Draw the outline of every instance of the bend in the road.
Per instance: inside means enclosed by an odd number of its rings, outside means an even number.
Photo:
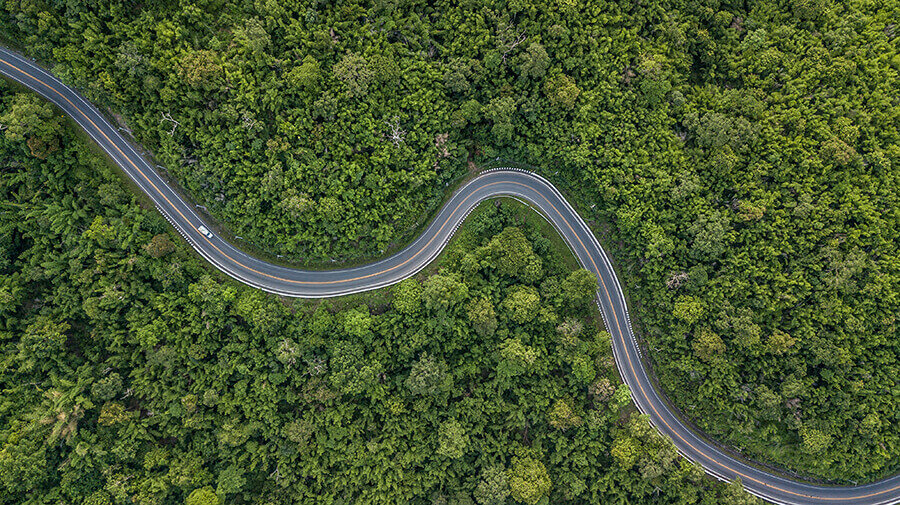
[[[597,302],[611,336],[617,366],[625,382],[631,389],[635,404],[662,434],[670,439],[683,456],[702,465],[709,474],[723,480],[741,479],[749,492],[773,502],[783,504],[827,504],[880,505],[900,502],[900,475],[866,485],[849,487],[826,487],[793,480],[764,471],[727,454],[684,425],[669,408],[653,385],[642,362],[620,283],[608,258],[595,236],[571,205],[553,185],[537,174],[513,168],[495,169],[483,173],[454,193],[422,234],[413,243],[394,255],[373,263],[353,268],[327,271],[306,271],[270,264],[248,255],[214,234],[200,233],[203,222],[191,205],[180,197],[99,112],[78,93],[29,60],[8,49],[0,48],[0,73],[48,99],[73,118],[154,203],[159,210],[199,254],[219,269],[240,282],[276,294],[295,297],[332,297],[385,287],[413,275],[429,264],[441,251],[468,214],[482,201],[500,196],[510,196],[527,202],[540,211],[560,233],[582,266],[595,274],[598,280]]]

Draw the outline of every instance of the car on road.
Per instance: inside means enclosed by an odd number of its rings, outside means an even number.
[[[208,238],[213,238],[213,235],[211,231],[201,224],[197,229],[199,229],[197,230]]]

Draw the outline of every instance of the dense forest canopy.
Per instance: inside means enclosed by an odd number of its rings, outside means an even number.
[[[515,203],[485,204],[468,220],[435,267],[390,289],[330,302],[288,301],[224,280],[189,249],[151,207],[146,210],[86,144],[61,123],[47,104],[0,84],[0,118],[27,105],[34,113],[30,123],[54,149],[42,159],[33,156],[27,142],[1,135],[0,224],[0,504],[175,504],[402,503],[480,505],[556,503],[753,503],[738,485],[720,485],[681,457],[631,406],[628,388],[618,382],[607,335],[592,306],[593,278],[583,270],[572,270],[564,245],[546,238],[550,227]]]
[[[371,257],[408,237],[439,205],[446,186],[496,156],[537,167],[577,201],[613,254],[662,388],[697,426],[748,456],[805,474],[842,481],[868,479],[898,469],[900,454],[900,399],[897,315],[900,311],[900,198],[900,57],[897,38],[900,1],[802,1],[542,2],[101,2],[8,0],[0,17],[0,34],[105,105],[224,226],[257,248],[304,262]],[[30,156],[49,159],[62,148],[49,132],[56,120],[31,97],[7,98],[9,117],[43,118],[4,132]],[[101,219],[90,231],[102,238],[108,225]],[[525,287],[515,299],[534,299]]]

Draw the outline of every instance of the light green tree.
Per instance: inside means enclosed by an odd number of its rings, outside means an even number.
[[[288,81],[295,88],[317,89],[321,78],[321,70],[318,61],[310,55],[306,55],[301,64],[293,68],[289,73],[287,77]]]
[[[538,315],[540,307],[540,297],[536,289],[531,286],[517,286],[507,297],[503,302],[503,306],[510,315],[511,319],[516,322],[522,324],[531,321]]]
[[[824,453],[831,443],[831,436],[819,429],[805,426],[800,429],[802,441],[801,445],[804,452],[811,455],[818,455]]]
[[[573,79],[565,74],[560,74],[553,78],[546,81],[544,87],[544,91],[552,105],[562,109],[569,110],[573,108],[576,101],[581,92]]]
[[[509,338],[501,343],[499,352],[500,358],[498,366],[498,372],[501,377],[514,377],[529,372],[534,366],[537,360],[538,355],[536,350],[529,346],[525,345],[517,338]]]
[[[242,490],[246,483],[245,473],[243,469],[236,465],[230,465],[219,473],[217,483],[216,495],[225,496],[236,493]]]
[[[423,294],[427,310],[447,311],[454,307],[466,299],[469,293],[468,287],[458,276],[449,274],[437,274],[430,277],[425,283]]]
[[[362,306],[344,313],[343,329],[349,335],[358,339],[363,338],[370,335],[373,319],[369,312],[368,307]]]
[[[365,57],[356,53],[347,53],[341,59],[333,68],[334,75],[347,87],[350,96],[358,98],[365,96],[369,92],[369,87],[375,77],[375,73],[370,67]]]
[[[185,500],[185,505],[221,505],[221,501],[212,488],[208,486],[200,488],[198,488],[192,491]]]
[[[529,505],[535,505],[543,498],[549,495],[552,485],[547,469],[541,461],[528,457],[515,457],[507,473],[507,478],[511,491],[511,495],[516,501]]]
[[[589,304],[595,298],[597,291],[597,279],[596,275],[584,269],[578,269],[568,275],[562,284],[562,290],[565,301],[573,307],[583,307]]]
[[[689,324],[695,324],[704,314],[704,308],[701,301],[697,298],[692,296],[682,295],[676,300],[673,315],[677,318]]]
[[[548,414],[548,420],[550,425],[559,430],[566,430],[570,428],[580,426],[582,422],[582,418],[573,409],[571,400],[563,399],[555,401]]]
[[[455,419],[451,419],[444,422],[439,426],[438,435],[439,445],[437,449],[437,453],[442,456],[453,459],[459,458],[463,456],[469,444],[469,437],[460,423]]]
[[[493,305],[488,297],[482,297],[470,301],[466,308],[466,312],[476,331],[481,336],[488,336],[493,334],[497,327],[498,323]]]
[[[479,505],[503,505],[510,494],[510,488],[506,472],[501,466],[492,466],[484,469],[481,474],[481,477],[474,493],[474,498]]]
[[[726,346],[720,337],[707,327],[704,327],[695,332],[695,336],[692,345],[694,352],[698,359],[707,362],[713,362],[726,351]]]
[[[4,135],[11,141],[26,141],[32,155],[43,159],[50,153],[59,149],[59,138],[62,128],[61,118],[49,103],[35,95],[28,93],[19,93],[14,96],[10,107],[6,113],[0,116],[0,124],[5,127]]]
[[[409,278],[399,283],[392,288],[392,293],[394,297],[393,304],[398,311],[404,314],[411,315],[416,313],[421,306],[422,294],[422,286],[415,278]]]
[[[419,359],[414,363],[408,377],[405,382],[405,386],[413,395],[428,396],[435,396],[447,391],[452,387],[452,377],[448,372],[447,365],[441,360],[425,352],[423,352]]]

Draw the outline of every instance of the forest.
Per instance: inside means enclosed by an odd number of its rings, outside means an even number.
[[[0,89],[0,118],[29,106],[33,126],[55,148],[43,158],[33,156],[26,140],[0,136],[0,198],[0,504],[160,504],[403,503],[477,505],[570,503],[755,504],[738,484],[720,485],[684,459],[634,409],[614,367],[607,335],[591,302],[595,287],[585,282],[565,247],[547,237],[549,226],[514,202],[485,203],[468,221],[434,267],[387,290],[324,302],[280,299],[224,279],[189,248],[156,212],[125,188],[119,176],[49,106],[4,84]]]
[[[240,244],[302,265],[340,264],[380,257],[411,239],[443,201],[445,190],[496,159],[533,168],[557,183],[591,222],[614,261],[633,312],[634,323],[663,390],[686,417],[717,440],[750,458],[832,483],[866,481],[900,470],[900,1],[6,1],[0,15],[0,38],[53,69],[107,110]],[[429,279],[419,279],[423,302],[410,316],[393,303],[409,284],[358,303],[368,306],[349,320],[371,321],[365,333],[347,331],[345,309],[268,299],[214,278],[151,213],[140,210],[120,182],[85,183],[103,170],[95,158],[77,151],[65,124],[36,98],[6,91],[3,177],[4,460],[45,447],[44,464],[56,468],[75,452],[39,444],[31,425],[59,415],[91,420],[87,393],[105,359],[125,385],[133,377],[160,382],[171,370],[192,369],[192,378],[169,377],[166,386],[115,402],[130,426],[133,453],[104,447],[105,469],[141,469],[140,487],[187,453],[213,479],[224,464],[246,490],[281,477],[259,461],[276,461],[277,424],[204,400],[210,381],[233,381],[242,394],[271,394],[261,405],[300,422],[303,408],[335,408],[367,429],[389,425],[380,418],[387,399],[411,394],[400,378],[420,361],[449,368],[457,392],[492,387],[503,401],[558,406],[584,422],[564,436],[522,427],[537,420],[498,408],[490,423],[457,419],[442,432],[508,450],[523,444],[543,455],[519,453],[516,473],[551,476],[550,500],[693,503],[724,491],[657,454],[650,431],[620,443],[622,429],[643,430],[632,414],[596,408],[607,414],[605,427],[593,434],[587,384],[570,381],[577,367],[555,329],[570,316],[580,323],[580,355],[603,360],[602,325],[587,309],[565,306],[564,273],[550,274],[556,253],[526,233],[550,279],[520,279],[493,270],[504,266],[490,251],[490,242],[522,244],[515,232],[504,232],[516,218],[502,213],[468,224],[470,248],[486,256],[458,257],[450,250],[432,288],[460,300],[445,306],[424,301]],[[278,457],[315,464],[286,494],[345,488],[328,480],[335,467],[393,473],[395,483],[411,469],[456,477],[451,490],[421,478],[421,488],[389,491],[397,496],[453,501],[473,464],[368,466],[359,426],[341,432],[336,421],[294,438],[322,441],[314,450],[317,460],[301,450]],[[328,362],[327,391],[347,398],[333,356],[377,363],[366,374],[386,374],[382,397],[356,387],[353,398],[367,406],[285,399],[274,382],[291,380],[277,347],[265,342],[276,335],[305,354]],[[499,375],[480,376],[506,340],[486,338],[471,311],[541,355],[541,372],[519,373],[511,384],[535,390],[513,398]],[[418,433],[395,433],[391,443],[441,434],[424,428],[423,398],[407,399],[402,415],[423,417],[397,424]],[[559,320],[518,321],[514,307],[536,302]],[[648,484],[648,460],[661,479],[677,479],[690,498],[665,495],[673,486]],[[54,357],[93,376],[36,370]],[[214,430],[250,431],[239,445],[224,444]],[[254,365],[285,378],[256,383]],[[26,482],[20,473],[0,473],[4,485]],[[56,335],[47,355],[34,335]],[[160,395],[195,395],[193,407]],[[51,433],[67,430],[64,423],[40,428]],[[458,354],[493,345],[479,357]],[[387,350],[415,348],[407,359]],[[402,344],[411,333],[428,343]],[[613,384],[615,371],[595,363]],[[318,377],[296,368],[305,384]],[[210,328],[196,328],[190,309]]]

